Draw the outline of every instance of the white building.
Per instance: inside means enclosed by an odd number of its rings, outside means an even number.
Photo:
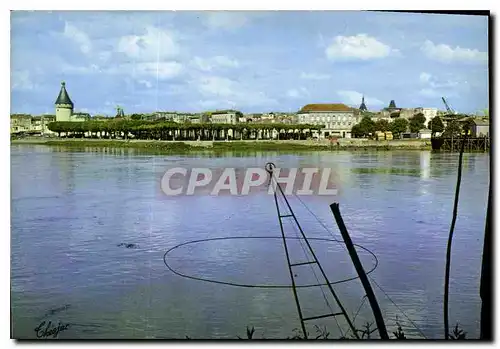
[[[355,109],[349,107],[343,104],[308,104],[301,109],[298,113],[298,123],[301,124],[324,125],[326,127],[320,131],[320,138],[328,137],[351,138],[351,128],[360,121],[359,114],[355,113]]]
[[[422,139],[431,139],[432,135],[432,131],[429,129],[425,129],[427,128],[419,130],[418,135],[419,138]]]
[[[235,124],[239,122],[239,118],[242,117],[242,113],[238,111],[232,110],[226,110],[222,111],[217,111],[212,113],[211,116],[211,123]]]
[[[436,108],[428,108],[418,107],[420,108],[415,108],[415,114],[417,114],[422,113],[424,116],[426,120],[425,123],[426,126],[428,126],[429,121],[438,115],[438,109]]]
[[[10,133],[20,133],[27,132],[41,134],[50,134],[53,132],[48,129],[48,124],[56,120],[56,116],[50,115],[34,116],[18,114],[13,114],[15,115],[11,115],[11,122]]]

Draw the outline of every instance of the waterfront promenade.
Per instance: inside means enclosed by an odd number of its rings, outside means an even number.
[[[332,141],[327,139],[313,140],[249,140],[227,141],[175,141],[153,140],[79,139],[64,138],[66,139],[33,137],[33,138],[14,139],[10,142],[13,144],[40,144],[52,146],[68,146],[72,147],[97,146],[139,148],[149,148],[187,150],[262,150],[332,150],[336,149],[347,150],[362,150],[366,149],[387,150],[396,150],[400,149],[409,150],[431,150],[431,140],[423,139],[401,140],[387,140],[381,141],[365,139],[339,139]]]

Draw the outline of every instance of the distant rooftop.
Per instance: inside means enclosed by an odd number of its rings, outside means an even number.
[[[485,119],[475,119],[472,121],[476,124],[474,125],[481,126],[489,126],[489,120]]]
[[[354,109],[344,104],[309,104],[302,107],[302,108],[299,112],[336,112],[349,112],[354,111]]]

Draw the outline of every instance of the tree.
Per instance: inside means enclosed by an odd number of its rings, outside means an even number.
[[[397,118],[390,124],[390,128],[392,132],[394,135],[395,136],[399,137],[400,134],[406,132],[408,125],[408,120],[404,118]]]
[[[366,136],[370,134],[375,132],[375,123],[370,117],[366,116],[364,117],[363,117],[360,123],[353,126],[352,130],[351,128],[351,133],[357,137],[357,138]]]
[[[410,132],[415,133],[419,132],[419,130],[425,128],[425,120],[426,122],[425,116],[421,113],[419,113],[410,118],[409,126],[410,128]]]
[[[451,120],[447,125],[444,131],[443,136],[446,137],[455,137],[460,135],[461,131],[461,129],[459,123],[455,120]]]
[[[363,134],[361,131],[360,124],[357,124],[353,126],[351,130],[351,133],[354,138],[360,138],[364,135]]]
[[[442,133],[444,130],[444,125],[440,117],[438,116],[435,117],[429,121],[428,126],[428,128],[432,131],[432,135],[434,135],[436,133]]]
[[[390,125],[388,121],[383,119],[376,121],[374,125],[374,130],[376,131],[380,131],[385,132],[390,130]]]

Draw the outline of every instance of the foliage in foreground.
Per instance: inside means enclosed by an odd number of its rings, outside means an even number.
[[[326,327],[321,327],[316,325],[314,326],[315,332],[313,336],[308,331],[308,340],[331,340],[336,338],[330,338],[330,333]],[[359,339],[372,339],[371,334],[378,330],[376,328],[372,328],[373,323],[366,322],[362,329],[357,329]],[[449,336],[450,340],[466,340],[466,332],[459,328],[458,322]],[[408,339],[405,334],[399,322],[396,322],[397,327],[395,331],[392,332],[393,336],[393,339],[400,340],[404,340]],[[254,337],[255,333],[255,328],[252,326],[251,328],[247,326],[246,331],[246,338],[243,338],[237,335],[237,339],[243,340],[262,339],[266,339],[265,337],[257,338]],[[300,330],[296,328],[293,331],[295,334],[284,339],[288,340],[305,340]],[[342,336],[336,340],[355,339],[357,338],[351,333],[350,336]],[[186,339],[193,339],[187,336],[186,336]]]

